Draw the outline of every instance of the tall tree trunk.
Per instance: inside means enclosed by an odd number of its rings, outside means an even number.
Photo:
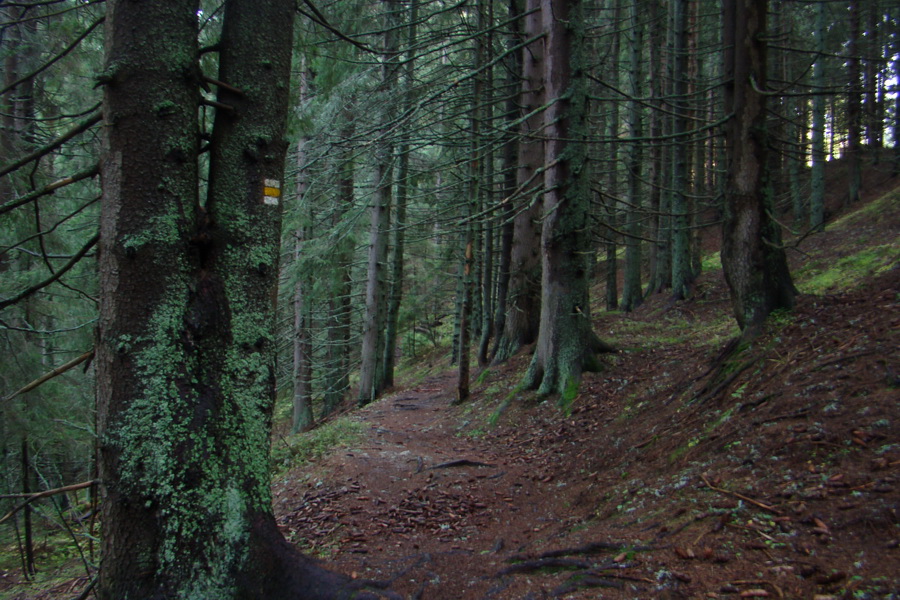
[[[478,277],[475,271],[475,246],[476,234],[473,219],[481,205],[480,201],[483,185],[482,177],[483,173],[481,120],[484,91],[484,76],[480,74],[473,77],[472,86],[471,105],[469,111],[469,129],[470,159],[468,163],[468,181],[462,216],[464,230],[462,260],[459,273],[463,287],[463,295],[460,316],[459,361],[458,365],[457,402],[465,401],[469,397],[470,353],[471,338],[474,331],[475,321],[473,317],[473,308]],[[474,72],[480,71],[485,62],[485,49],[483,41],[480,37],[474,41],[474,58],[472,68]],[[475,9],[477,13],[476,29],[483,32],[485,21],[485,0],[477,0]]]
[[[375,162],[374,189],[371,202],[371,221],[368,252],[367,275],[358,397],[358,403],[362,406],[374,400],[383,389],[382,366],[384,347],[384,331],[386,312],[385,300],[386,292],[386,267],[393,178],[392,157],[392,148],[386,137],[391,118],[390,103],[386,102],[381,114],[381,134],[375,148]],[[384,94],[393,90],[396,77],[396,64],[397,36],[395,26],[396,0],[387,0],[385,4],[384,53],[382,59],[380,92]]]
[[[622,301],[621,308],[625,311],[632,311],[642,303],[641,272],[642,261],[641,242],[642,198],[642,171],[643,161],[642,142],[634,141],[628,145],[628,205],[626,209],[626,251]],[[628,92],[631,97],[628,104],[627,123],[629,137],[637,141],[643,134],[641,95],[643,35],[643,24],[637,3],[630,5],[628,21],[629,51]]]
[[[351,304],[352,284],[351,272],[352,254],[351,241],[342,238],[337,242],[333,261],[336,272],[329,304],[329,313],[327,327],[327,370],[322,411],[322,416],[328,416],[339,408],[347,392],[349,385],[350,353],[352,308]],[[348,149],[340,156],[338,195],[332,221],[333,226],[337,226],[342,222],[345,212],[353,206],[355,201],[355,178],[354,149]],[[342,135],[342,139],[351,139],[353,134],[352,114],[345,114],[347,125]]]
[[[687,130],[688,108],[687,90],[688,62],[687,44],[688,0],[673,0],[671,4],[673,32],[673,49],[672,72],[673,135],[676,141],[672,148],[673,156],[672,189],[672,296],[676,299],[683,299],[687,297],[693,279],[690,260],[690,242],[688,190],[688,161],[691,145],[684,135]]]
[[[771,217],[772,206],[767,173],[766,95],[760,91],[766,89],[766,22],[767,0],[726,0],[724,18],[725,72],[725,111],[732,116],[726,127],[726,144],[728,176],[721,256],[725,277],[730,289],[735,318],[746,336],[753,336],[772,310],[793,307],[795,293],[777,225]]]
[[[650,225],[649,236],[652,240],[650,247],[648,284],[645,295],[660,292],[668,284],[670,271],[668,267],[667,254],[668,238],[666,222],[667,217],[663,212],[662,200],[664,173],[668,172],[665,151],[662,144],[651,144],[649,150],[649,171],[647,178],[651,187],[649,194]],[[652,27],[649,30],[649,63],[650,75],[648,83],[648,95],[651,99],[650,122],[650,136],[656,138],[663,134],[663,119],[661,108],[664,89],[663,81],[666,70],[665,55],[662,51],[665,40],[664,28]],[[654,0],[650,3],[651,11],[651,20],[656,22],[662,12],[661,2]]]
[[[554,100],[545,113],[545,130],[544,221],[541,240],[542,268],[542,288],[540,330],[534,355],[523,383],[524,387],[538,390],[539,395],[559,393],[562,404],[569,405],[577,394],[582,372],[596,367],[594,352],[607,349],[592,330],[589,296],[590,271],[585,250],[590,247],[590,178],[588,166],[587,127],[588,103],[586,74],[583,68],[588,55],[585,33],[585,21],[580,0],[543,0],[541,13],[544,30],[548,36],[544,71],[547,97]]]
[[[847,204],[853,204],[859,202],[861,182],[861,117],[862,89],[860,59],[861,20],[859,0],[851,0],[849,10],[850,29],[847,50],[848,54],[847,63],[849,82],[847,102],[847,145],[846,154],[848,162],[848,179]]]
[[[881,58],[879,18],[881,14],[878,0],[869,0],[864,6],[865,35],[861,49],[864,60],[863,81],[862,85],[863,99],[863,118],[867,150],[872,157],[874,162],[878,161],[881,136],[883,125],[879,120],[878,99],[879,59]]]
[[[607,177],[605,182],[608,193],[602,195],[603,219],[609,226],[606,230],[607,236],[604,246],[605,254],[604,266],[605,270],[606,294],[605,303],[607,310],[614,310],[619,307],[618,264],[618,241],[620,236],[617,231],[619,223],[619,152],[620,144],[613,143],[605,145],[603,149],[607,163]],[[612,22],[611,41],[605,76],[617,86],[627,85],[627,75],[622,73],[620,68],[621,56],[621,43],[624,32],[621,26],[624,7],[624,0],[612,0]],[[615,139],[619,136],[620,122],[620,101],[609,102],[606,123],[608,139]]]
[[[503,179],[503,195],[501,213],[499,261],[496,307],[494,322],[494,344],[490,354],[492,358],[496,356],[499,343],[505,329],[509,291],[511,266],[514,236],[515,205],[512,199],[516,191],[516,169],[518,150],[518,136],[509,133],[503,145],[502,167]],[[504,110],[504,118],[509,129],[518,117],[518,107],[515,92],[519,87],[518,75],[521,71],[521,53],[509,52],[507,57],[505,93],[507,97]],[[517,0],[508,0],[508,16],[514,20],[516,29],[507,42],[508,49],[519,43],[521,36],[521,19],[517,18],[519,13]]]
[[[482,268],[480,284],[481,312],[480,335],[477,359],[480,365],[488,364],[489,345],[493,332],[495,269],[494,265],[495,251],[494,237],[497,219],[494,210],[495,195],[494,153],[491,145],[485,144],[487,148],[481,164],[481,198],[485,199],[481,207],[491,207],[491,216],[485,220],[483,229]],[[483,129],[493,130],[494,108],[494,74],[492,66],[488,63],[484,69],[481,117],[485,123]],[[487,60],[493,47],[493,28],[494,22],[493,3],[489,1],[482,8],[484,21],[478,29],[487,32],[482,37],[482,62]]]
[[[333,598],[350,583],[325,572],[290,546],[279,532],[272,513],[269,462],[269,437],[275,393],[275,306],[278,276],[281,200],[293,27],[271,27],[271,23],[290,24],[295,8],[291,0],[228,0],[224,10],[218,78],[231,86],[218,89],[219,108],[210,144],[209,194],[203,211],[198,201],[199,83],[196,0],[151,2],[107,1],[107,41],[104,104],[103,190],[99,262],[101,301],[96,351],[98,436],[102,487],[103,565],[97,590],[100,600],[184,598],[250,599]]]
[[[398,164],[393,249],[391,264],[390,291],[388,302],[385,347],[383,362],[383,386],[388,387],[394,386],[394,373],[400,309],[403,294],[405,241],[410,172],[409,171],[411,126],[404,126],[403,138],[398,147]],[[413,83],[416,48],[416,27],[418,19],[418,0],[410,0],[407,30],[407,45],[404,68],[405,74],[403,83],[404,89],[403,112],[411,110],[413,102]]]
[[[812,81],[815,94],[813,98],[811,136],[811,154],[810,213],[810,227],[816,231],[823,231],[825,223],[825,181],[824,172],[827,155],[825,142],[826,100],[824,93],[826,69],[825,62],[825,41],[827,22],[827,5],[819,2],[816,6],[816,16],[814,33],[815,37],[816,58],[813,67]]]
[[[522,124],[517,174],[518,206],[514,227],[505,327],[498,341],[493,361],[501,362],[512,356],[523,346],[534,342],[537,337],[540,311],[540,268],[541,204],[540,200],[541,180],[539,173],[544,161],[542,134],[542,116],[539,111],[546,99],[543,77],[544,59],[544,40],[537,40],[522,50],[522,96],[523,115],[530,115]],[[540,33],[542,3],[538,0],[526,0],[526,12],[533,11],[524,18],[525,38],[531,39]]]

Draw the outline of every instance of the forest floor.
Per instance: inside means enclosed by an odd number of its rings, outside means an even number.
[[[303,436],[275,435],[276,456],[283,458],[273,485],[276,516],[284,535],[327,566],[356,578],[383,581],[404,598],[430,600],[585,598],[900,598],[900,225],[900,189],[884,194],[886,188],[829,223],[826,233],[804,238],[789,255],[800,292],[795,310],[773,314],[763,335],[751,344],[732,346],[737,333],[717,256],[710,256],[689,300],[675,303],[660,294],[629,314],[594,309],[596,331],[620,350],[604,356],[605,371],[586,374],[579,395],[567,409],[516,389],[531,357],[526,350],[507,363],[481,371],[468,402],[454,407],[455,377],[443,353],[419,361],[393,393],[322,428],[343,428],[345,440],[309,462],[290,462],[291,450]],[[48,591],[14,583],[15,573],[7,571],[0,582],[0,598],[71,599],[88,580],[70,575]]]
[[[433,600],[574,598],[900,598],[900,239],[900,191],[894,191],[831,222],[826,233],[804,239],[791,254],[800,294],[795,311],[774,314],[763,336],[723,357],[723,350],[737,334],[720,268],[707,268],[689,301],[675,303],[657,296],[631,314],[595,312],[597,331],[621,350],[605,357],[605,371],[586,375],[579,396],[568,410],[515,389],[531,357],[528,352],[480,374],[469,402],[454,407],[455,373],[445,368],[446,356],[419,365],[421,380],[347,416],[360,426],[360,437],[319,460],[284,472],[275,482],[275,510],[284,533],[327,564],[354,577],[386,581],[403,597]]]

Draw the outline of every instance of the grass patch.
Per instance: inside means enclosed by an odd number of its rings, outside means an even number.
[[[895,266],[900,259],[900,244],[895,242],[868,247],[834,261],[816,261],[798,270],[796,276],[798,288],[804,293],[821,294],[851,290],[866,280],[889,270]]]
[[[274,465],[278,468],[285,468],[320,459],[339,447],[349,447],[363,435],[364,425],[347,417],[341,417],[325,424],[311,431],[294,435],[289,438],[282,438],[273,445],[272,458]]]
[[[850,227],[876,219],[880,218],[882,215],[889,214],[897,210],[897,204],[900,204],[900,189],[896,189],[888,192],[879,198],[870,202],[857,210],[846,214],[833,221],[828,227],[830,229]]]
[[[491,368],[485,368],[479,375],[476,379],[475,385],[478,386],[482,385],[491,373]]]
[[[702,272],[707,272],[717,270],[721,270],[722,266],[720,252],[717,252],[708,254],[701,259],[701,266]]]

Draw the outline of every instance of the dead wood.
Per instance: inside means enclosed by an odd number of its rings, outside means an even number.
[[[437,469],[461,467],[471,466],[474,467],[488,467],[493,468],[495,465],[467,459],[459,459],[439,464],[428,468],[431,469]]]

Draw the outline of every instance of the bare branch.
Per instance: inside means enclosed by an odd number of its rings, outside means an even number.
[[[40,377],[2,400],[8,401],[20,395],[28,392],[38,387],[44,383],[64,373],[85,361],[92,358],[94,353],[93,348],[78,357]],[[11,496],[0,496],[0,498],[5,498]]]
[[[0,301],[0,310],[6,307],[16,303],[40,290],[56,281],[64,274],[73,268],[84,256],[99,240],[99,233],[89,240],[87,244],[79,250],[67,264],[61,269],[45,280],[30,287],[13,297]]]
[[[29,494],[18,494],[0,495],[1,499],[20,498],[26,498],[25,501],[15,507],[0,519],[0,524],[5,522],[26,506],[35,500],[46,497],[68,492],[75,491],[91,487],[99,482],[95,480],[91,480],[67,486]]]
[[[97,123],[101,121],[102,117],[101,111],[97,110],[83,121],[79,123],[69,131],[28,155],[0,169],[0,177],[4,176],[18,169],[32,161],[40,158],[58,148],[68,141],[87,130]]]
[[[48,184],[42,188],[29,193],[15,200],[10,201],[0,207],[0,215],[4,214],[12,210],[37,199],[42,196],[51,194],[56,190],[79,181],[96,176],[99,172],[99,165],[96,164],[76,174],[56,181]]]
[[[104,22],[105,17],[101,17],[92,24],[77,38],[68,46],[59,53],[30,73],[25,75],[1,89],[0,90],[0,96],[24,82],[38,75],[70,52],[97,27]]]

